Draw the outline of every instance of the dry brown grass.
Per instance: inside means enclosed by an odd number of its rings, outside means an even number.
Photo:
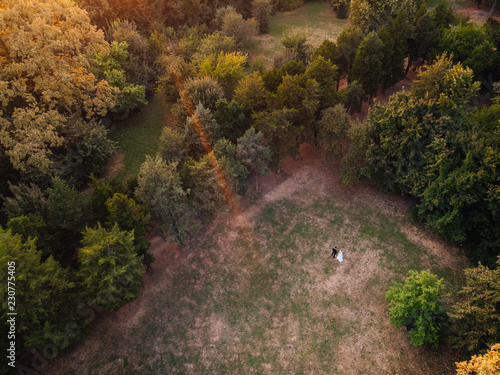
[[[308,146],[303,145],[300,160],[286,160],[281,174],[264,177],[261,181],[263,189],[260,195],[252,191],[241,203],[241,217],[235,218],[228,213],[223,214],[197,238],[183,248],[155,242],[156,258],[154,274],[146,276],[146,285],[139,299],[115,313],[105,314],[92,328],[87,340],[51,363],[50,374],[262,374],[453,374],[456,354],[445,346],[436,351],[412,347],[404,330],[389,325],[384,295],[392,279],[402,280],[408,269],[429,268],[445,279],[450,291],[458,287],[462,267],[467,264],[462,252],[405,219],[408,203],[399,197],[382,193],[363,183],[351,188],[342,187],[333,173]],[[345,261],[340,263],[328,257],[333,243],[345,251]]]

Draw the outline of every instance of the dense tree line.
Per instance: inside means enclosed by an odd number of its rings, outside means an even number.
[[[28,265],[18,272],[38,275],[21,286],[20,302],[39,317],[20,330],[26,348],[39,348],[49,344],[62,350],[90,321],[79,318],[83,308],[115,310],[136,296],[145,266],[155,260],[148,252],[147,231],[156,224],[164,237],[181,243],[248,189],[247,178],[252,171],[258,189],[258,176],[273,168],[279,172],[282,158],[297,155],[301,143],[308,142],[322,150],[326,159],[340,164],[339,173],[346,184],[363,177],[384,189],[401,192],[418,199],[412,214],[445,237],[471,248],[472,257],[493,268],[499,251],[499,103],[473,109],[469,103],[480,87],[477,78],[498,79],[500,23],[490,20],[480,27],[454,15],[445,2],[428,12],[424,1],[331,1],[338,15],[350,7],[350,24],[335,41],[325,40],[315,49],[308,44],[305,32],[288,32],[282,40],[282,49],[270,65],[257,57],[249,61],[248,51],[258,33],[269,32],[269,15],[278,10],[292,10],[304,2],[292,0],[118,1],[76,1],[85,11],[66,0],[7,2],[0,15],[0,81],[0,157],[2,208],[0,259]],[[108,137],[106,125],[145,105],[157,85],[171,106],[176,121],[163,129],[157,155],[147,158],[137,175],[126,182],[115,179],[101,181],[90,176],[98,173],[115,147]],[[496,288],[495,283],[469,277],[465,291],[478,290],[468,303],[480,305],[484,312],[459,305],[448,315],[465,328],[454,332],[455,345],[475,353],[498,341],[498,332],[484,327],[498,324],[496,298],[483,303],[482,291]],[[428,62],[411,91],[397,94],[384,106],[375,103],[365,122],[350,121],[349,113],[360,112],[364,102],[403,79],[413,64]],[[436,331],[415,330],[414,342],[436,344]],[[87,195],[74,189],[91,179],[92,192]],[[442,289],[429,274],[417,281],[436,283],[438,296]],[[391,319],[398,325],[410,316],[407,312]],[[489,278],[493,271],[480,266],[475,270]],[[396,302],[400,287],[387,297]],[[46,294],[32,295],[38,287],[48,290]],[[348,81],[339,91],[340,80]]]

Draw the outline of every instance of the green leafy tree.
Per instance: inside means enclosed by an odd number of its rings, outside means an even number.
[[[431,13],[432,18],[436,27],[442,29],[446,29],[450,27],[450,25],[454,23],[455,19],[453,12],[452,5],[447,1],[440,1],[436,6]]]
[[[264,174],[268,173],[268,165],[271,160],[271,152],[268,146],[264,145],[264,134],[261,132],[256,132],[253,127],[248,129],[242,137],[238,139],[238,145],[236,149],[236,154],[243,164],[249,168],[255,170],[256,182],[256,190],[259,190],[258,179],[258,174]]]
[[[307,63],[311,54],[311,48],[307,41],[307,37],[306,33],[298,30],[294,30],[285,33],[283,38],[281,42],[285,49],[295,57],[293,60],[301,61],[304,65]]]
[[[154,261],[154,256],[147,252],[150,245],[150,242],[144,237],[148,232],[147,228],[150,224],[151,220],[151,216],[145,207],[140,206],[131,198],[126,195],[118,193],[115,193],[115,195],[106,201],[106,206],[109,213],[107,218],[106,225],[109,229],[117,223],[121,230],[134,232],[134,245],[137,255],[142,258],[143,262],[148,265]]]
[[[270,18],[272,11],[272,4],[271,0],[254,0],[252,3],[252,12],[253,18],[254,16],[258,23],[259,33],[268,33],[270,29]]]
[[[66,181],[76,186],[81,186],[84,182],[88,181],[91,174],[97,174],[101,173],[106,162],[113,154],[115,150],[115,143],[108,138],[108,131],[105,126],[95,121],[75,121],[72,127],[68,129],[62,149],[56,155],[54,159],[53,166],[56,174]]]
[[[237,51],[237,47],[235,38],[231,36],[223,35],[221,32],[217,31],[204,37],[199,43],[196,50],[192,55],[192,59],[196,64],[202,61],[204,57],[210,55],[217,56],[221,53],[233,53]]]
[[[147,104],[145,97],[146,93],[145,86],[135,84],[130,82],[130,76],[133,76],[132,71],[134,64],[128,51],[129,46],[127,42],[119,42],[113,41],[110,45],[109,52],[104,54],[98,52],[93,61],[95,75],[99,78],[107,81],[113,87],[117,88],[119,93],[116,99],[116,105],[110,110],[119,118],[126,118],[132,110],[139,108]]]
[[[199,71],[198,75],[201,77],[205,76],[209,76],[216,80],[223,88],[227,98],[231,98],[235,89],[237,86],[239,81],[243,76],[243,70],[247,60],[247,55],[245,55],[240,52],[230,53],[225,53],[221,52],[218,56],[209,55],[202,60],[199,66]]]
[[[227,162],[235,177],[237,181],[235,191],[239,194],[244,195],[249,187],[246,182],[248,173],[247,169],[240,159],[237,154],[237,147],[234,143],[227,139],[222,138],[214,145],[213,154],[218,160],[224,158]]]
[[[235,143],[238,138],[243,135],[248,126],[249,122],[244,112],[244,109],[235,101],[228,102],[222,99],[216,103],[216,110],[214,113],[214,119],[219,125],[220,134],[221,138],[225,138],[231,142]]]
[[[295,131],[290,131],[292,126],[292,121],[296,114],[296,110],[290,109],[280,109],[282,110],[267,111],[261,112],[254,115],[254,122],[256,130],[263,133],[266,138],[272,154],[271,161],[272,166],[276,168],[280,171],[280,161],[284,156],[289,155],[294,156],[297,152],[297,135]]]
[[[55,176],[52,180],[52,186],[43,191],[34,184],[28,185],[10,186],[13,196],[6,199],[4,205],[4,211],[9,219],[9,227],[17,233],[22,234],[24,238],[31,237],[40,237],[39,246],[45,258],[51,255],[58,261],[68,261],[72,258],[74,249],[80,238],[80,232],[86,224],[89,203],[86,195],[75,190],[59,178]]]
[[[332,40],[325,39],[320,45],[314,52],[312,58],[313,60],[320,56],[326,60],[330,60],[331,63],[337,65],[339,62],[342,54],[335,42],[331,41]]]
[[[182,243],[190,233],[194,230],[196,223],[191,215],[191,211],[187,203],[187,192],[183,190],[177,167],[177,163],[167,163],[157,156],[156,158],[147,157],[140,170],[138,178],[138,187],[136,191],[136,195],[141,202],[147,205],[154,218],[158,220],[165,233],[169,233],[175,238],[177,242]]]
[[[452,321],[452,327],[454,334],[452,342],[456,348],[464,349],[468,353],[484,352],[490,346],[500,341],[500,312],[499,308],[500,302],[500,260],[497,260],[497,268],[492,270],[480,264],[474,268],[465,269],[466,282],[460,293],[462,299],[451,309],[450,314]]]
[[[340,55],[338,59],[335,63],[338,67],[341,75],[347,74],[350,71],[359,47],[363,39],[363,34],[361,29],[356,27],[347,27],[342,31],[337,39],[338,48]]]
[[[372,31],[365,37],[361,43],[354,59],[353,65],[348,77],[349,82],[357,80],[362,86],[365,93],[371,97],[377,93],[382,71],[384,54],[384,46],[376,32]]]
[[[477,77],[495,69],[499,61],[498,53],[495,53],[495,47],[488,34],[478,27],[471,24],[465,25],[463,24],[444,30],[441,37],[440,46],[440,50],[448,52],[455,63],[459,62],[473,70]]]
[[[254,72],[248,75],[247,75],[240,81],[238,86],[235,91],[234,100],[240,104],[244,109],[248,116],[253,112],[260,112],[266,108],[266,90],[262,76],[258,72]]]
[[[411,323],[412,327],[409,333],[411,341],[414,346],[420,346],[429,344],[436,348],[438,344],[441,327],[445,313],[441,301],[444,284],[442,279],[438,279],[436,275],[431,274],[428,270],[417,272],[410,270],[408,276],[403,284],[393,282],[393,285],[386,294],[386,298],[389,308],[390,322],[397,326],[401,326]]]
[[[330,0],[330,4],[334,9],[336,13],[336,17],[340,19],[344,19],[348,17],[349,10],[350,0]]]
[[[296,75],[302,75],[305,71],[305,66],[303,62],[299,61],[291,60],[279,68],[275,68],[266,72],[262,75],[262,79],[264,83],[266,90],[270,92],[275,93],[277,89],[282,82],[284,76],[287,75],[295,76]]]
[[[274,104],[269,106],[270,108],[291,109],[300,109],[302,105],[303,100],[305,99],[306,93],[302,77],[298,75],[293,76],[288,74],[283,77],[282,82],[279,86],[277,90],[276,94],[273,98]]]
[[[75,116],[88,120],[97,116],[104,116],[115,104],[117,90],[103,80],[98,80],[89,70],[89,56],[99,52],[106,53],[108,49],[103,33],[91,25],[86,13],[68,0],[43,1],[28,0],[22,2],[7,0],[0,15],[1,44],[0,49],[0,81],[1,85],[0,134],[1,154],[6,155],[13,167],[19,170],[36,170],[47,174],[52,168],[52,149],[63,145],[66,131],[71,127]]]
[[[197,208],[203,220],[208,220],[214,214],[228,203],[228,195],[231,195],[237,188],[238,182],[237,177],[237,173],[231,166],[228,160],[223,156],[216,158],[212,153],[204,156],[200,159],[191,163],[188,165],[192,189],[190,197]]]
[[[16,340],[22,341],[23,345],[17,342],[17,347],[40,348],[47,344],[53,344],[62,349],[69,345],[68,338],[75,338],[80,328],[71,326],[69,330],[64,328],[71,322],[68,307],[70,299],[70,295],[73,291],[74,285],[70,280],[67,270],[51,257],[42,261],[41,253],[36,248],[35,239],[23,241],[20,236],[0,228],[0,259],[6,270],[0,274],[0,281],[6,286],[0,289],[0,295],[2,299],[0,314],[3,326],[11,316],[6,315],[9,311],[7,282],[9,276],[14,275],[16,296],[15,303],[16,313]],[[15,268],[15,275],[7,270],[7,266],[13,264]],[[65,342],[59,333],[66,331]]]
[[[339,95],[343,104],[345,105],[346,109],[352,113],[355,112],[361,112],[364,96],[364,92],[362,87],[360,83],[356,80],[351,82],[344,88],[339,92]]]
[[[77,276],[83,289],[82,294],[87,296],[91,300],[93,305],[115,311],[125,304],[135,299],[142,283],[143,272],[142,259],[137,256],[134,244],[134,233],[120,230],[117,223],[109,230],[98,224],[97,228],[87,228],[83,234],[82,247],[79,251],[79,256],[81,264]]]
[[[322,142],[324,158],[328,160],[331,156],[335,159],[342,158],[346,155],[346,149],[347,133],[350,125],[349,116],[342,104],[337,104],[336,106],[325,109],[322,113],[321,119],[319,121],[319,130],[320,128],[319,138]]]
[[[415,21],[414,31],[413,35],[409,39],[409,56],[408,69],[412,63],[420,58],[424,60],[431,61],[433,57],[437,55],[441,36],[441,29],[437,27],[433,18],[428,12]]]
[[[46,249],[58,260],[67,260],[71,258],[73,254],[73,246],[78,242],[81,237],[80,233],[83,229],[88,218],[87,215],[90,201],[86,195],[77,191],[59,178],[56,177],[52,179],[52,187],[46,189],[48,214],[46,221],[50,229],[51,235],[53,239],[50,249]]]
[[[195,112],[187,121],[184,130],[184,137],[190,156],[199,157],[207,153],[209,149],[213,146],[220,137],[220,129],[219,124],[215,121],[211,112],[200,104],[196,108]]]
[[[248,48],[258,34],[258,23],[255,18],[251,18],[247,20],[243,19],[242,15],[236,12],[227,12],[222,19],[222,25],[221,30],[222,34],[227,36],[234,37],[238,45],[243,48]]]
[[[487,21],[483,24],[482,28],[484,32],[488,35],[489,40],[491,40],[497,50],[498,51],[500,47],[500,21],[496,20],[491,17],[487,19]]]
[[[408,1],[386,0],[373,1],[367,0],[351,0],[349,19],[352,24],[360,27],[366,32],[377,30],[384,25],[387,25],[391,19],[395,17],[399,14],[406,14],[408,18],[412,22],[419,9],[425,4],[425,0],[412,0]]]
[[[160,139],[158,149],[158,155],[164,160],[168,163],[176,162],[181,165],[185,161],[186,155],[186,148],[185,139],[183,135],[178,131],[167,126],[166,125],[163,129]]]
[[[407,14],[400,13],[395,18],[391,19],[390,23],[384,26],[379,30],[378,35],[383,44],[382,76],[382,80],[384,90],[389,87],[395,84],[405,77],[405,60],[409,53],[408,46],[408,39],[411,34],[411,24]]]
[[[39,215],[45,218],[48,216],[48,204],[46,196],[40,187],[33,183],[27,185],[22,183],[18,185],[9,184],[10,195],[4,199],[3,206],[3,211],[6,217],[10,219],[20,216],[31,214]]]
[[[123,180],[115,176],[104,181],[102,181],[91,175],[91,181],[90,186],[92,190],[90,197],[93,219],[104,224],[109,213],[106,206],[106,201],[112,197],[117,193],[128,194],[126,187],[124,185]]]
[[[188,79],[186,83],[185,81],[184,87],[188,95],[192,102],[196,105],[202,104],[205,109],[215,110],[217,101],[220,99],[224,98],[224,91],[217,81],[210,77],[206,76],[205,77],[195,78]]]
[[[309,64],[304,74],[304,79],[315,79],[319,85],[320,95],[320,107],[325,108],[333,104],[338,100],[337,89],[339,81],[339,77],[338,68],[329,61],[320,56],[318,56]]]
[[[124,19],[109,18],[113,20],[107,31],[113,41],[120,43],[125,42],[128,46],[128,51],[132,64],[127,71],[127,81],[136,85],[145,87],[147,94],[151,94],[155,88],[158,77],[160,72],[156,64],[156,60],[160,57],[162,50],[157,44],[165,44],[167,40],[166,34],[153,31],[148,39],[140,33],[136,24],[132,21]]]
[[[365,165],[360,171],[374,183],[388,190],[398,190],[418,198],[421,202],[414,208],[413,213],[435,231],[457,243],[468,245],[470,257],[489,265],[494,265],[500,243],[498,209],[500,197],[496,192],[500,176],[498,172],[500,144],[497,135],[500,106],[494,105],[471,115],[467,105],[479,87],[479,82],[474,82],[472,70],[455,63],[445,56],[441,56],[436,63],[420,74],[418,80],[414,81],[411,93],[400,93],[391,98],[387,106],[375,105],[368,115],[369,130],[364,149]]]

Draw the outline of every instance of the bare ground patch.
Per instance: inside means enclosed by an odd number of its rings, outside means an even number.
[[[351,188],[342,187],[333,172],[308,145],[302,145],[299,160],[285,159],[281,174],[272,174],[261,179],[262,192],[251,191],[240,203],[240,221],[227,212],[222,214],[202,234],[183,248],[154,239],[151,251],[155,253],[154,273],[145,275],[145,286],[138,299],[115,313],[105,313],[93,324],[87,339],[51,362],[46,373],[55,374],[182,374],[223,374],[227,373],[298,374],[453,374],[456,353],[444,347],[437,351],[412,347],[404,330],[389,325],[384,295],[392,279],[401,280],[411,267],[429,268],[454,278],[446,269],[459,270],[466,262],[461,252],[405,219],[409,203],[399,196],[384,194],[364,183]],[[345,251],[345,261],[341,264],[329,257],[332,244]]]

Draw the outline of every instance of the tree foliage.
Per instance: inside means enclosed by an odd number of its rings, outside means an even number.
[[[494,344],[488,352],[483,355],[474,355],[469,361],[465,361],[456,363],[457,367],[457,375],[488,375],[500,373],[500,344]]]
[[[7,265],[15,262],[16,320],[17,341],[22,339],[26,348],[39,348],[46,344],[54,344],[61,348],[68,346],[69,342],[60,342],[61,337],[57,333],[61,331],[70,333],[70,337],[76,337],[78,332],[73,331],[75,327],[71,326],[71,330],[64,330],[72,318],[64,315],[68,310],[68,297],[73,290],[74,284],[70,280],[68,271],[51,257],[43,260],[41,254],[36,248],[35,239],[23,241],[20,236],[0,228],[0,261],[6,268],[5,272],[0,273],[0,281],[6,286],[0,289],[0,295],[2,299],[0,314],[3,325],[9,318],[8,314],[7,283],[8,278]]]
[[[337,61],[335,62],[339,69],[340,74],[343,75],[350,71],[359,47],[363,39],[363,35],[362,30],[358,27],[348,27],[342,31],[337,39],[337,44],[339,52],[339,56]]]
[[[110,44],[108,53],[97,53],[93,60],[94,70],[95,75],[100,79],[104,80],[117,89],[118,94],[115,106],[110,110],[115,114],[117,118],[126,118],[132,110],[139,108],[147,104],[145,97],[146,93],[145,86],[135,84],[130,81],[134,74],[133,70],[134,64],[132,57],[128,51],[129,45],[126,41],[120,42],[114,41]]]
[[[439,233],[458,243],[468,243],[474,250],[471,255],[489,265],[493,264],[498,254],[498,208],[499,197],[497,193],[499,181],[498,167],[499,163],[498,152],[499,148],[498,131],[498,106],[492,106],[471,116],[467,106],[470,97],[474,95],[480,85],[473,80],[473,71],[458,64],[454,65],[448,57],[442,56],[414,82],[411,93],[401,93],[394,96],[386,106],[375,105],[368,115],[369,128],[365,154],[365,166],[360,171],[373,182],[388,190],[398,190],[412,195],[420,200],[414,211],[417,216]]]
[[[407,1],[391,0],[369,1],[371,0],[351,0],[349,20],[353,25],[361,27],[366,32],[374,30],[377,30],[384,25],[388,24],[392,18],[399,14],[406,14],[410,20],[413,20],[418,10],[425,4],[425,0],[411,0]]]
[[[480,76],[495,69],[500,60],[498,54],[494,52],[495,46],[487,33],[478,27],[471,24],[461,24],[444,30],[441,37],[439,49],[442,51],[447,51],[451,56],[454,62],[459,62],[473,70],[476,76]]]
[[[187,192],[183,190],[177,167],[177,163],[167,163],[157,156],[156,158],[147,157],[145,162],[142,164],[138,178],[138,187],[136,191],[136,195],[140,201],[147,205],[150,211],[159,222],[165,234],[169,233],[175,238],[177,242],[182,243],[194,228],[195,224],[194,218],[190,214],[191,211],[187,204]]]
[[[320,108],[325,108],[334,104],[338,100],[337,89],[339,78],[338,68],[330,61],[325,59],[321,56],[318,56],[309,64],[304,74],[304,80],[313,79],[318,83],[320,92],[319,95],[319,101]]]
[[[294,132],[292,121],[296,114],[296,110],[290,109],[280,109],[282,110],[268,111],[261,112],[254,115],[254,122],[256,130],[263,133],[268,140],[268,145],[272,153],[271,162],[273,167],[280,169],[280,161],[284,156],[289,155],[295,156],[298,150],[297,147],[297,128]]]
[[[195,78],[190,79],[185,82],[184,87],[193,104],[198,105],[200,104],[205,108],[212,110],[215,110],[216,104],[218,100],[224,98],[224,91],[217,81],[212,78],[208,76],[203,77]]]
[[[238,86],[235,91],[234,100],[240,104],[245,110],[249,116],[252,112],[259,112],[265,109],[266,105],[266,90],[262,76],[258,72],[254,72],[248,75],[247,75],[240,81]]]
[[[117,224],[121,230],[130,232],[133,231],[134,235],[134,245],[137,255],[142,258],[144,263],[149,264],[153,262],[154,258],[151,254],[147,253],[150,243],[145,237],[148,232],[147,228],[150,224],[151,216],[145,207],[139,205],[131,198],[124,194],[119,193],[115,193],[113,197],[109,198],[106,202],[106,206],[109,214],[105,225],[110,228]]]
[[[107,53],[108,47],[102,32],[98,31],[91,25],[86,13],[68,0],[44,1],[29,0],[21,2],[9,0],[5,2],[5,8],[0,14],[0,26],[2,42],[0,46],[0,141],[6,154],[15,168],[25,170],[30,168],[46,172],[50,170],[52,162],[52,148],[62,145],[67,131],[72,125],[70,118],[76,115],[88,120],[95,116],[104,116],[115,104],[117,91],[104,80],[98,80],[89,70],[89,55],[100,52]]]
[[[188,118],[184,130],[184,138],[190,155],[194,157],[200,157],[208,152],[208,151],[220,137],[220,130],[219,125],[215,120],[211,112],[200,104],[196,108],[196,110],[194,114]]]
[[[87,295],[94,305],[115,311],[126,303],[134,299],[142,282],[143,269],[141,257],[137,256],[134,244],[134,232],[121,231],[117,223],[109,230],[99,225],[95,229],[87,227],[83,235],[82,243],[83,247],[78,251],[81,264],[77,276],[80,281],[80,286],[84,289],[81,295]]]
[[[390,322],[398,327],[410,323],[412,324],[412,329],[408,332],[413,346],[421,346],[427,344],[437,347],[439,339],[440,327],[445,312],[441,303],[441,299],[444,288],[443,280],[432,274],[427,270],[421,272],[417,272],[410,270],[408,276],[403,284],[393,282],[393,286],[386,292],[386,299],[389,306]]]
[[[268,171],[268,166],[271,160],[271,152],[268,146],[264,145],[264,134],[260,132],[256,132],[253,127],[248,129],[242,137],[238,139],[238,144],[236,150],[236,154],[244,165],[254,170],[256,174],[256,189],[258,189],[258,174],[266,174]]]
[[[248,126],[249,122],[244,112],[244,110],[237,101],[228,102],[222,99],[216,103],[216,110],[214,113],[214,118],[219,126],[219,132],[220,138],[225,138],[235,144],[238,138],[243,135]]]
[[[492,270],[480,264],[474,268],[465,269],[466,282],[460,293],[462,299],[454,306],[450,312],[450,316],[452,319],[454,335],[452,342],[457,347],[469,353],[483,352],[487,347],[500,342],[500,260],[498,260],[496,269]]]
[[[226,97],[231,98],[239,80],[243,77],[243,70],[248,57],[240,52],[230,53],[225,53],[221,52],[218,56],[209,55],[203,59],[199,66],[199,76],[209,76],[216,80],[221,85],[224,90]]]
[[[335,159],[344,157],[346,153],[346,149],[347,133],[350,125],[349,116],[342,104],[337,104],[336,106],[325,109],[322,113],[321,119],[319,121],[319,137],[321,144],[322,142],[324,156],[327,160],[333,157]]]
[[[56,176],[52,181],[52,186],[43,191],[34,184],[28,186],[23,184],[16,186],[11,186],[12,197],[7,198],[4,204],[4,211],[10,220],[9,227],[17,233],[22,234],[25,241],[29,237],[40,237],[39,246],[45,259],[51,255],[58,261],[67,261],[72,258],[74,247],[80,238],[80,233],[83,229],[88,218],[86,217],[88,204],[88,198],[82,193],[78,192]]]
[[[236,180],[236,186],[234,190],[239,194],[244,195],[248,188],[246,181],[248,173],[247,169],[239,157],[237,153],[237,147],[234,143],[229,140],[225,138],[221,138],[214,146],[213,153],[217,160],[225,159],[227,162],[232,174]]]
[[[233,37],[238,45],[243,48],[248,48],[258,34],[258,29],[259,25],[255,18],[251,18],[247,20],[243,19],[242,15],[236,12],[232,11],[225,14],[222,19],[222,25],[221,30],[222,34],[231,37]]]
[[[223,156],[217,158],[211,153],[204,156],[197,161],[192,162],[188,166],[190,179],[192,187],[190,198],[197,207],[203,220],[207,220],[228,203],[228,198],[227,194],[231,194],[236,191],[238,186],[237,171],[234,170],[228,160]]]
[[[283,11],[288,11],[296,9],[303,5],[304,1],[305,0],[276,0],[274,1],[278,10]]]
[[[384,46],[376,32],[372,31],[363,39],[355,56],[351,71],[350,72],[348,78],[349,82],[357,80],[361,85],[365,93],[371,96],[375,95],[377,93],[383,66],[384,50]]]
[[[270,29],[270,18],[272,11],[272,4],[271,0],[254,0],[252,3],[252,12],[253,18],[254,16],[258,23],[259,33],[268,33]]]
[[[186,155],[186,148],[185,139],[183,135],[178,131],[167,126],[166,125],[163,129],[160,139],[158,149],[158,154],[162,159],[168,163],[175,163],[181,164],[185,161]]]

